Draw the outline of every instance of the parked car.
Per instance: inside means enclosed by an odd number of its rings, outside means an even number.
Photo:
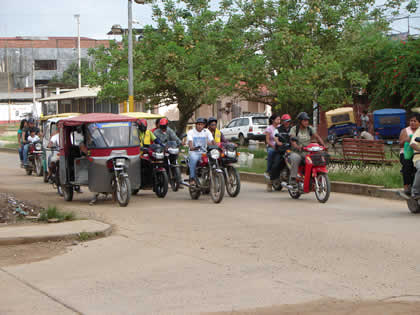
[[[265,141],[265,136],[264,132],[268,125],[268,117],[261,114],[254,114],[250,115],[244,116],[233,119],[228,125],[221,129],[221,131],[227,140],[235,141],[239,139],[240,145],[245,145],[250,140],[254,140]]]

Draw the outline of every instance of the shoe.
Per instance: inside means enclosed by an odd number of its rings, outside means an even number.
[[[264,172],[264,175],[265,179],[270,180],[270,174],[268,172]]]
[[[271,179],[267,184],[266,192],[267,191],[268,192],[272,192],[273,190],[272,183]]]

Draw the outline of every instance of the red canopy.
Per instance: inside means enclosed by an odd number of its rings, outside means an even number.
[[[75,126],[82,125],[87,123],[108,122],[122,122],[129,121],[133,122],[138,119],[132,117],[121,115],[109,113],[90,113],[74,117],[61,120],[59,124],[62,126]]]

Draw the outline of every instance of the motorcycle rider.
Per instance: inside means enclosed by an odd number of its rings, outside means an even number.
[[[159,128],[154,131],[154,136],[158,138],[163,145],[168,144],[166,143],[170,141],[174,141],[176,142],[178,146],[182,143],[181,141],[173,130],[168,126],[169,122],[167,118],[163,118],[159,120]]]
[[[23,152],[23,163],[25,168],[28,167],[28,154],[30,142],[29,143],[28,138],[31,134],[33,131],[37,136],[41,137],[40,129],[35,126],[35,122],[33,118],[29,118],[31,119],[28,119],[28,127],[26,131],[25,132],[23,143],[24,143]]]
[[[303,152],[303,148],[311,143],[313,139],[323,146],[326,147],[324,142],[320,136],[316,132],[309,124],[310,116],[305,112],[300,112],[297,117],[298,122],[297,125],[292,127],[289,133],[291,145],[293,151],[290,155],[290,184],[294,186],[297,184],[296,178],[297,176],[299,166],[304,159],[306,154]]]
[[[187,141],[189,148],[189,163],[190,181],[190,185],[195,184],[196,168],[197,164],[201,157],[206,151],[208,144],[214,144],[214,139],[210,131],[204,128],[206,124],[206,119],[199,117],[196,121],[195,128],[188,131],[187,136]]]
[[[55,167],[55,165],[58,159],[59,159],[58,155],[58,151],[53,151],[52,156],[51,154],[50,159],[51,160],[47,161],[48,165],[48,177],[49,182],[52,174],[52,171]],[[57,129],[51,137],[49,142],[48,144],[48,148],[59,148],[59,130]]]
[[[420,128],[417,128],[412,137],[410,143],[410,145],[416,153],[413,156],[413,163],[417,171],[416,171],[411,191],[411,195],[413,199],[417,200],[420,199],[420,147],[420,143],[415,140],[418,137],[420,137]]]
[[[292,119],[290,115],[288,114],[283,114],[281,117],[281,122],[279,127],[277,128],[279,133],[289,133],[292,126],[291,125],[291,121]]]
[[[138,119],[137,122],[139,131],[140,147],[146,147],[152,144],[152,143],[156,143],[161,144],[159,140],[156,137],[151,131],[147,129],[147,120],[145,119]]]
[[[210,117],[208,120],[207,126],[209,131],[212,133],[214,140],[215,143],[217,144],[222,143],[226,143],[228,142],[225,138],[223,134],[217,127],[217,119],[214,117]]]

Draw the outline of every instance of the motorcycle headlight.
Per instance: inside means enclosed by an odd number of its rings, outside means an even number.
[[[36,143],[35,146],[35,150],[40,151],[42,149],[42,145],[40,143]]]
[[[212,149],[210,152],[210,156],[211,158],[216,160],[219,159],[220,155],[220,154],[219,150],[215,149]]]
[[[236,151],[231,151],[227,150],[225,153],[225,155],[229,158],[236,158]]]
[[[168,152],[173,155],[178,155],[179,153],[179,148],[168,148]]]
[[[115,162],[116,165],[119,166],[124,166],[126,163],[126,159],[122,158],[117,158]]]
[[[153,152],[153,157],[156,159],[163,159],[164,157],[164,153],[162,152]]]

